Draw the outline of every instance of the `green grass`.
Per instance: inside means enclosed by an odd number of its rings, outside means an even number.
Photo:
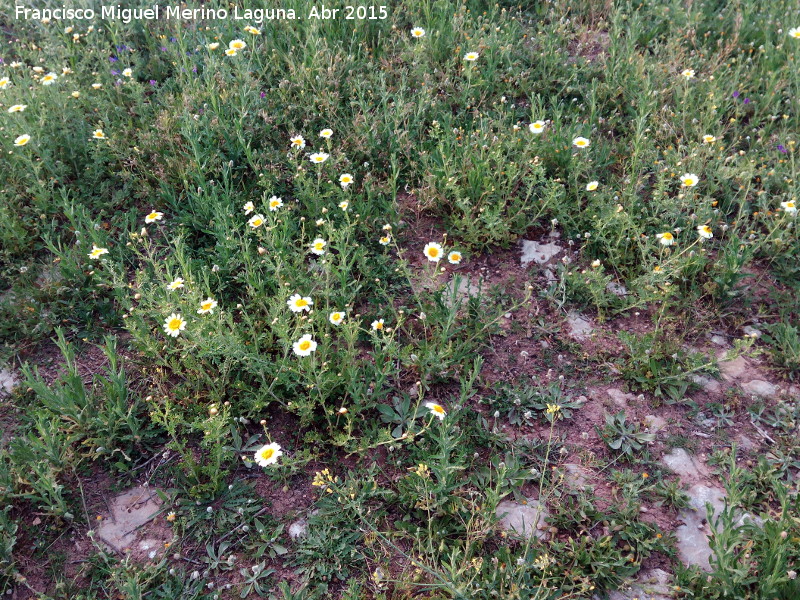
[[[673,565],[678,598],[795,598],[800,530],[787,514],[796,509],[796,403],[726,407],[725,420],[745,414],[774,437],[768,461],[750,471],[725,463],[742,488],[729,501],[767,519],[763,529],[736,529],[733,507],[713,543],[727,551],[709,575],[680,567],[670,534],[642,516],[640,505],[658,503],[673,520],[684,501],[680,485],[659,471],[647,448],[653,441],[633,416],[610,411],[600,445],[590,448],[586,393],[590,386],[614,380],[652,404],[686,407],[698,374],[715,375],[716,357],[695,350],[713,329],[735,332],[754,322],[765,335],[736,343],[737,353],[759,352],[786,385],[798,377],[798,196],[797,133],[800,129],[800,40],[787,35],[800,18],[794,2],[508,3],[400,0],[383,19],[272,21],[254,36],[238,21],[118,23],[16,21],[11,8],[0,8],[3,42],[0,99],[0,355],[23,379],[0,413],[13,438],[0,445],[0,588],[43,598],[410,598],[584,598],[608,593],[659,559]],[[64,536],[84,536],[94,525],[93,487],[106,476],[122,487],[140,482],[146,474],[167,496],[176,538],[171,551],[146,563],[115,555],[94,539],[76,563],[51,551]],[[533,496],[550,507],[552,531],[546,540],[518,541],[497,529],[497,503]],[[569,455],[592,456],[615,501],[569,490],[558,471]],[[543,285],[538,269],[518,270],[518,242],[552,233],[566,251],[549,267],[557,280]],[[559,338],[560,310],[582,310],[614,333],[601,348]],[[310,514],[308,537],[291,542],[283,529],[299,514]],[[310,488],[307,502],[287,511],[273,494]],[[258,466],[253,453],[272,442],[284,452],[273,464]],[[309,310],[290,311],[295,293],[313,300]],[[485,277],[475,296],[456,291],[466,277],[473,284]],[[174,314],[186,324],[173,338],[164,329]],[[684,448],[696,441],[675,431],[667,442]],[[309,3],[287,0],[281,5],[305,16]],[[427,260],[427,243],[441,244],[442,260]],[[247,41],[235,57],[223,52],[234,38]],[[696,186],[681,185],[683,174],[697,174]],[[312,151],[329,155],[318,165],[308,160]],[[646,323],[646,331],[625,325],[636,318]],[[657,474],[644,483],[641,468]]]

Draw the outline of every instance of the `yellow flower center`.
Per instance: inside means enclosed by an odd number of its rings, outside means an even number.
[[[667,232],[663,234],[662,235],[663,239],[670,240],[672,240],[673,239],[673,235],[671,233]]]
[[[212,304],[211,302],[208,302],[201,304],[201,308],[204,310],[210,310],[212,306]]]
[[[305,351],[309,349],[312,343],[308,340],[304,340],[300,342],[299,347],[300,351]]]
[[[437,248],[434,247],[429,249],[429,254],[431,257],[435,257],[438,256],[439,252]]]
[[[450,258],[454,261],[458,261],[461,260],[461,255],[457,253],[453,253]]]
[[[432,408],[432,411],[438,414],[444,414],[445,411],[444,410],[442,406],[438,405],[434,405],[430,408]]]
[[[262,224],[262,220],[260,219],[256,219],[253,221],[253,225],[255,226],[259,226]]]
[[[332,315],[332,319],[335,321],[337,321],[341,319],[341,314],[339,313],[335,313]]]
[[[182,320],[176,318],[169,321],[168,327],[172,330],[177,330],[181,327],[182,323]]]
[[[261,458],[265,460],[269,460],[274,455],[275,451],[273,448],[265,448],[261,453]]]
[[[301,307],[305,307],[309,304],[308,303],[305,299],[301,298],[296,301],[296,306]]]

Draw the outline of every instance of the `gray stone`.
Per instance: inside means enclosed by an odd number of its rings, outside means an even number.
[[[478,282],[474,282],[470,277],[459,277],[459,283],[457,289],[454,294],[454,289],[456,282],[454,278],[447,282],[445,292],[443,297],[445,305],[450,309],[454,304],[465,303],[471,297],[478,297],[481,291],[481,287]]]
[[[585,341],[589,339],[594,329],[591,321],[575,312],[571,311],[567,314],[567,319],[566,323],[568,328],[568,335],[573,339],[577,341]]]
[[[664,418],[653,415],[648,415],[644,417],[644,418],[648,431],[652,433],[656,433],[666,428],[667,426],[667,422]]]
[[[747,360],[743,356],[739,356],[732,360],[719,360],[719,368],[723,378],[727,381],[733,381],[745,377],[750,369],[750,366]]]
[[[677,549],[681,560],[687,565],[695,565],[706,571],[710,571],[710,559],[712,552],[709,542],[710,525],[707,519],[706,503],[711,504],[713,513],[712,520],[717,517],[724,507],[725,491],[699,483],[692,486],[687,492],[689,499],[689,506],[681,511],[679,515],[684,523],[676,529]]]
[[[289,537],[293,540],[297,540],[302,538],[307,535],[308,527],[308,519],[302,518],[290,524],[288,529],[288,533]]]
[[[527,505],[511,501],[501,501],[496,508],[496,516],[500,521],[500,525],[503,529],[514,532],[527,538],[533,536],[539,539],[544,539],[547,535],[546,520],[550,514],[537,500],[529,499]]]
[[[739,434],[736,439],[738,447],[743,450],[748,451],[752,451],[758,449],[758,444],[745,434]]]
[[[751,326],[745,326],[743,329],[744,334],[756,338],[760,338],[763,332],[762,331]]]
[[[628,292],[627,288],[623,285],[613,281],[609,281],[606,287],[607,291],[617,296],[621,297],[626,296]]]
[[[14,373],[9,369],[0,369],[0,397],[10,395],[17,383],[17,379]]]
[[[622,408],[628,408],[628,402],[636,399],[635,395],[631,393],[625,393],[618,389],[614,388],[609,388],[606,392],[609,398],[618,406]]]
[[[716,345],[723,347],[727,347],[728,345],[727,339],[723,336],[719,335],[712,335],[710,338],[711,342],[715,344]]]
[[[695,374],[691,376],[691,380],[700,387],[704,392],[717,394],[722,392],[722,388],[719,382],[709,377],[708,377]]]
[[[665,571],[658,569],[651,569],[653,570],[642,571],[638,574],[636,580],[632,581],[629,589],[623,589],[609,593],[609,600],[669,600],[673,598],[671,590],[671,575]]]
[[[777,395],[779,390],[778,386],[763,380],[753,380],[746,383],[741,384],[742,389],[746,392],[752,395],[764,398],[769,398]]]
[[[528,240],[523,240],[521,262],[522,267],[528,266],[532,262],[542,265],[547,263],[564,249],[556,242],[546,243]]]
[[[102,541],[118,552],[134,547],[138,532],[157,514],[161,503],[160,498],[152,488],[140,486],[129,490],[117,496],[111,501],[109,518],[103,520],[96,533]],[[169,540],[160,540],[154,541],[150,539],[148,543],[163,548],[163,544]]]
[[[662,463],[679,476],[682,480],[695,481],[702,479],[708,476],[708,470],[703,463],[694,459],[684,448],[674,448],[669,454],[665,454],[662,458]]]
[[[585,488],[589,485],[589,481],[591,477],[591,473],[580,465],[572,463],[568,463],[563,465],[565,471],[564,478],[565,482],[570,489],[579,490]]]

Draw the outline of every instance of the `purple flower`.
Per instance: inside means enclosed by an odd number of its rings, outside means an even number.
[[[153,79],[149,80],[149,84],[152,86],[156,86],[157,84],[156,80],[151,80]]]
[[[177,41],[177,38],[173,36],[169,38],[169,41],[174,43],[175,42]]]
[[[116,76],[120,75],[120,72],[116,70],[111,70],[111,74]]]
[[[780,144],[777,147],[778,151],[785,154],[789,152],[788,151],[784,145]]]
[[[160,49],[162,51],[166,51],[167,49],[167,48],[162,46]]]
[[[752,101],[748,98],[745,98],[743,101],[744,104],[748,104]]]
[[[740,96],[740,92],[738,91],[734,91],[732,95],[733,98],[738,98]]]
[[[116,48],[118,52],[122,52],[128,49],[128,47],[124,45],[120,46],[116,46]]]
[[[192,69],[193,74],[194,73],[197,73],[197,68],[195,65]]]
[[[118,60],[118,58],[114,56],[110,56],[109,59],[110,62],[113,63],[117,62]]]
[[[262,98],[262,99],[266,97],[266,93],[263,91],[261,91],[260,94],[260,98]]]

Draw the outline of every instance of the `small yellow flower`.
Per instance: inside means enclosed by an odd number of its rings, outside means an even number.
[[[318,164],[324,163],[330,156],[326,153],[319,152],[321,153],[314,153],[309,156],[309,160],[313,163]]]
[[[262,467],[265,467],[276,463],[279,457],[283,455],[280,445],[276,443],[270,443],[259,448],[255,453],[254,459],[256,464]]]
[[[163,328],[166,334],[172,337],[178,337],[181,331],[185,330],[186,326],[186,322],[180,314],[173,313],[168,317],[167,317],[164,323]]]
[[[371,323],[371,329],[374,331],[382,331],[384,328],[384,319],[378,319],[380,320],[376,320]]]
[[[92,251],[87,255],[91,259],[97,259],[101,256],[109,253],[109,250],[105,248],[99,247],[93,244]]]
[[[94,83],[90,86],[94,89],[98,89],[102,88],[103,83],[96,82],[98,83]]]
[[[225,50],[225,55],[230,57],[234,57],[238,55],[238,51],[237,50],[232,48],[229,48]]]
[[[341,201],[338,206],[341,210],[345,211],[347,210],[349,206],[349,202],[347,201]]]
[[[449,264],[460,264],[463,258],[462,254],[457,251],[451,251],[447,256]]]
[[[293,294],[287,301],[287,305],[291,311],[297,313],[305,311],[309,312],[313,303],[312,299],[309,297],[303,297],[298,294]]]
[[[184,287],[184,279],[179,277],[178,277],[167,285],[167,289],[170,290],[176,290]]]
[[[244,28],[244,30],[248,33],[249,33],[253,35],[261,35],[261,30],[255,27],[249,25]]]
[[[247,43],[240,39],[236,39],[229,42],[229,49],[232,49],[236,51],[242,50],[247,47]]]
[[[213,51],[218,49],[220,45],[220,43],[218,42],[213,42],[208,44],[208,49]]]
[[[340,325],[343,321],[345,317],[345,313],[338,311],[330,313],[329,320],[333,325]]]
[[[247,201],[243,206],[243,210],[245,214],[246,215],[247,215],[253,212],[255,208],[253,202],[251,201]]]
[[[446,415],[445,409],[439,404],[432,402],[426,402],[425,407],[429,409],[430,413],[436,417],[440,420],[444,419]]]
[[[323,138],[328,139],[332,137],[333,133],[332,129],[328,128],[326,128],[321,131],[319,135]]]
[[[10,113],[24,112],[28,105],[18,104],[17,104],[10,106],[7,112]]]
[[[709,239],[713,238],[713,232],[710,226],[706,225],[701,225],[697,227],[698,236],[703,239]]]
[[[785,202],[781,202],[781,207],[784,212],[793,216],[797,214],[798,210],[797,205],[795,201],[787,201]]]
[[[716,141],[716,137],[712,135],[708,134],[702,136],[702,138],[704,143],[709,144],[710,144]]]
[[[10,79],[7,77],[3,77],[1,78],[0,79],[0,89],[4,89],[10,85]]]
[[[443,249],[441,245],[435,242],[430,242],[424,246],[423,252],[429,261],[435,262],[439,262],[443,253]]]
[[[163,213],[156,211],[151,211],[145,218],[145,222],[149,224],[153,222],[163,220]]]
[[[463,57],[465,61],[472,62],[476,61],[479,57],[479,53],[475,52],[468,52]]]
[[[133,72],[131,68],[127,68],[122,71],[122,75],[125,77],[131,78],[133,74]]]
[[[174,522],[176,519],[176,513],[173,511],[172,511],[167,514],[166,519],[169,522]]]
[[[283,206],[283,202],[281,198],[273,196],[269,200],[268,205],[270,211],[274,212]]]
[[[691,173],[684,173],[680,178],[683,187],[693,187],[697,185],[699,181],[699,177],[695,174]]]
[[[789,30],[788,35],[793,38],[796,39],[800,39],[800,28],[793,28]]]
[[[327,243],[324,239],[320,238],[315,238],[311,244],[311,253],[319,256],[325,254],[325,247]]]
[[[424,37],[426,33],[424,29],[417,27],[411,29],[411,36],[415,38],[420,38]]]
[[[106,135],[102,129],[98,128],[98,129],[94,130],[92,134],[92,138],[101,140],[103,139],[107,139]]]
[[[297,355],[303,357],[309,355],[316,350],[317,344],[312,338],[311,334],[305,334],[293,344],[293,352]]]
[[[656,234],[656,238],[660,239],[660,244],[664,246],[670,246],[674,244],[674,235],[670,232],[666,232],[662,233]]]
[[[545,121],[540,120],[533,122],[529,125],[529,131],[532,133],[537,135],[542,133],[545,129],[546,125]]]
[[[598,189],[599,183],[598,181],[590,181],[586,186],[586,191],[594,191]]]
[[[387,236],[384,236],[379,239],[379,243],[384,246],[388,246],[391,242],[391,236],[389,235],[385,235]]]
[[[74,98],[79,98],[80,96],[80,92],[76,90],[71,93],[71,96]]]
[[[348,173],[343,173],[345,174],[340,175],[339,181],[342,188],[345,188],[354,182],[353,176],[352,175]]]
[[[213,311],[218,305],[217,301],[211,298],[207,298],[207,299],[201,302],[200,307],[197,311],[197,314],[209,314],[213,313]]]
[[[249,219],[248,223],[251,228],[255,229],[261,226],[264,222],[264,217],[260,214],[256,214]]]
[[[305,140],[301,135],[297,135],[289,139],[293,148],[298,148],[300,149],[305,148],[306,144]]]
[[[27,134],[23,134],[15,139],[14,141],[14,145],[18,147],[25,146],[31,140],[31,136]]]
[[[582,137],[578,137],[574,138],[572,142],[574,146],[580,148],[584,148],[588,147],[591,143],[589,139]]]
[[[687,79],[691,79],[695,77],[695,71],[692,69],[686,69],[681,72],[682,76]]]
[[[42,77],[41,84],[47,86],[51,85],[56,81],[58,77],[55,73],[51,72]]]

